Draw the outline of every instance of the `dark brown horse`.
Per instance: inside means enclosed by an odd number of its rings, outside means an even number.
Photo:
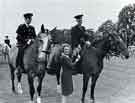
[[[60,86],[61,88],[60,83],[60,70],[61,66],[59,61],[60,59],[61,52],[62,44],[66,42],[67,43],[71,43],[71,41],[70,30],[59,30],[55,28],[52,30],[51,30],[50,34],[51,32],[51,34],[53,46],[51,52],[52,53],[56,54],[55,55],[53,59],[53,64],[52,64],[55,69],[53,72],[55,75],[56,73],[57,85],[57,90],[59,93],[61,89]]]
[[[44,68],[46,68],[47,60],[46,61],[47,56],[46,51],[48,47],[48,44],[50,39],[50,35],[47,35],[43,33],[41,33],[36,39],[33,43],[26,48],[23,61],[24,63],[24,69],[28,78],[29,89],[30,97],[30,102],[33,103],[34,103],[34,96],[35,90],[34,83],[34,79],[36,76],[38,80],[37,93],[38,93],[37,98],[37,103],[41,103],[41,99],[40,94],[41,96],[42,83],[45,73],[46,69]],[[13,92],[17,91],[15,89],[14,81],[15,79],[15,72],[17,68],[16,67],[16,59],[18,50],[17,47],[12,47],[10,50],[10,51],[8,55],[8,62],[10,69],[11,73],[12,87]],[[22,93],[23,91],[22,92],[21,81],[22,73],[16,73],[18,74],[17,76],[18,84],[17,88],[18,86],[18,93]]]
[[[101,71],[102,73],[103,65],[103,61],[105,57],[111,53],[118,53],[118,52],[122,54],[126,58],[130,57],[129,56],[128,50],[126,46],[122,40],[119,36],[110,34],[110,35],[107,36],[103,38],[92,43],[92,46],[91,46],[87,48],[84,44],[84,46],[81,52],[81,59],[76,66],[76,68],[81,70],[82,71],[83,79],[83,86],[82,99],[82,103],[85,103],[85,96],[87,89],[88,84],[90,77],[92,78],[91,81],[91,87],[90,96],[91,102],[94,102],[95,98],[94,96],[94,92],[97,80],[99,78]],[[58,30],[57,30],[53,32],[53,36],[54,35],[57,37],[58,34],[59,36],[58,32],[61,33],[63,33]],[[59,75],[59,73],[56,74]],[[58,52],[57,50],[56,52]]]
[[[104,59],[108,54],[114,52],[112,53],[118,52],[120,53],[127,58],[129,57],[129,53],[127,48],[123,41],[118,36],[114,35],[111,35],[111,34],[94,43],[92,45],[96,44],[96,48],[91,46],[92,47],[87,48],[86,49],[84,45],[84,49],[82,51],[82,59],[78,65],[77,67],[81,69],[83,73],[83,88],[82,99],[82,103],[85,103],[85,95],[86,93],[89,80],[90,76],[92,78],[91,80],[91,84],[90,99],[91,99],[93,103],[95,99],[94,94],[95,86],[98,78],[99,78],[101,71],[102,73],[103,65],[103,61]]]

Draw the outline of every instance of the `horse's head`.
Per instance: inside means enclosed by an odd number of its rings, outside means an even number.
[[[4,54],[8,54],[10,50],[10,47],[6,44],[5,43],[2,47],[2,51]]]
[[[108,37],[109,43],[108,44],[110,47],[110,51],[118,55],[121,54],[124,56],[125,56],[126,59],[129,58],[129,54],[128,49],[126,45],[122,39],[120,38],[121,37],[115,34],[109,34]]]
[[[64,31],[64,30],[57,29],[56,27],[50,31],[53,43],[57,44],[61,44],[61,43],[65,42]]]
[[[37,42],[38,40],[38,55],[39,53],[38,58],[41,60],[45,60],[46,58],[46,56],[48,53],[49,46],[51,45],[50,42],[52,37],[51,36],[49,32],[40,32],[38,35]]]

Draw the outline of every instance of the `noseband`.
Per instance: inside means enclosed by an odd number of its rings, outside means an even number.
[[[50,54],[50,51],[48,50],[44,50],[46,51],[40,51],[46,54]]]

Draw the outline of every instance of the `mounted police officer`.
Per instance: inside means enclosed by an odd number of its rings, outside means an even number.
[[[89,37],[87,33],[86,34],[86,30],[84,26],[82,26],[82,19],[83,15],[81,14],[79,15],[74,16],[74,17],[76,20],[77,24],[73,27],[72,26],[71,32],[71,36],[72,46],[73,52],[74,60],[78,58],[80,58],[79,51],[80,53],[81,49],[84,45],[85,44],[89,46],[90,46],[91,43],[88,41]]]
[[[25,13],[24,16],[25,23],[24,24],[20,24],[17,29],[16,31],[17,35],[16,39],[17,39],[18,54],[17,56],[16,63],[16,67],[19,69],[17,70],[21,70],[18,72],[25,72],[23,71],[24,69],[23,64],[23,60],[24,52],[25,48],[35,39],[36,35],[35,28],[31,25],[29,24],[31,23],[33,14],[31,13]]]
[[[11,48],[10,40],[7,35],[6,37],[5,35],[5,41],[4,39],[5,44],[6,44]]]

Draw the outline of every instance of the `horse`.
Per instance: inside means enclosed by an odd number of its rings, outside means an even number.
[[[126,45],[123,41],[123,40],[118,37],[120,36],[110,34],[106,37],[105,37],[98,41],[98,43],[96,42],[92,44],[92,45],[96,44],[96,48],[91,46],[92,47],[86,48],[84,47],[83,51],[82,49],[82,59],[77,67],[81,69],[82,70],[83,78],[83,91],[81,101],[82,99],[82,103],[85,103],[85,96],[87,89],[88,84],[90,77],[92,78],[91,81],[91,88],[90,95],[91,93],[90,98],[91,102],[94,103],[95,99],[94,92],[97,80],[99,77],[103,69],[103,61],[106,56],[112,52],[115,53],[115,52],[118,53],[118,52],[122,54],[126,59],[129,58],[129,53]]]
[[[5,42],[1,47],[1,51],[5,62],[6,60],[7,62],[7,57],[10,50],[9,44],[8,46]]]
[[[81,99],[82,103],[85,103],[85,97],[88,86],[88,83],[91,76],[92,80],[91,78],[91,83],[90,100],[91,100],[90,102],[94,103],[95,99],[94,92],[97,80],[99,77],[103,69],[103,61],[106,56],[111,54],[112,53],[117,53],[121,54],[127,59],[129,57],[129,53],[127,47],[123,41],[119,36],[111,34],[108,35],[108,36],[101,38],[98,40],[92,43],[90,47],[87,47],[85,44],[83,47],[80,54],[81,55],[81,59],[80,59],[75,67],[77,71],[77,69],[81,70],[83,77],[83,82],[82,95]],[[55,36],[58,31],[59,30],[56,30],[52,32]],[[58,52],[60,52],[60,48],[59,47],[59,51],[55,51]],[[55,74],[57,75],[60,73]],[[59,56],[58,54],[57,56]]]
[[[34,81],[37,76],[38,83],[37,88],[37,103],[41,103],[41,98],[42,82],[45,75],[47,62],[47,52],[48,44],[51,38],[50,35],[47,35],[47,36],[43,33],[39,35],[41,36],[37,36],[33,43],[32,43],[25,49],[24,58],[23,58],[25,74],[27,75],[28,84],[29,86],[30,102],[33,103],[34,103],[34,96],[35,92]],[[16,59],[18,51],[17,47],[15,46],[13,46],[10,50],[8,54],[8,63],[10,68],[11,76],[12,86],[12,90],[15,94],[16,93],[14,81],[15,79],[15,71],[17,70],[16,63]],[[18,93],[20,93],[22,94],[23,92],[21,84],[21,81],[22,73],[17,73],[17,77],[18,83],[17,88],[18,86]]]

